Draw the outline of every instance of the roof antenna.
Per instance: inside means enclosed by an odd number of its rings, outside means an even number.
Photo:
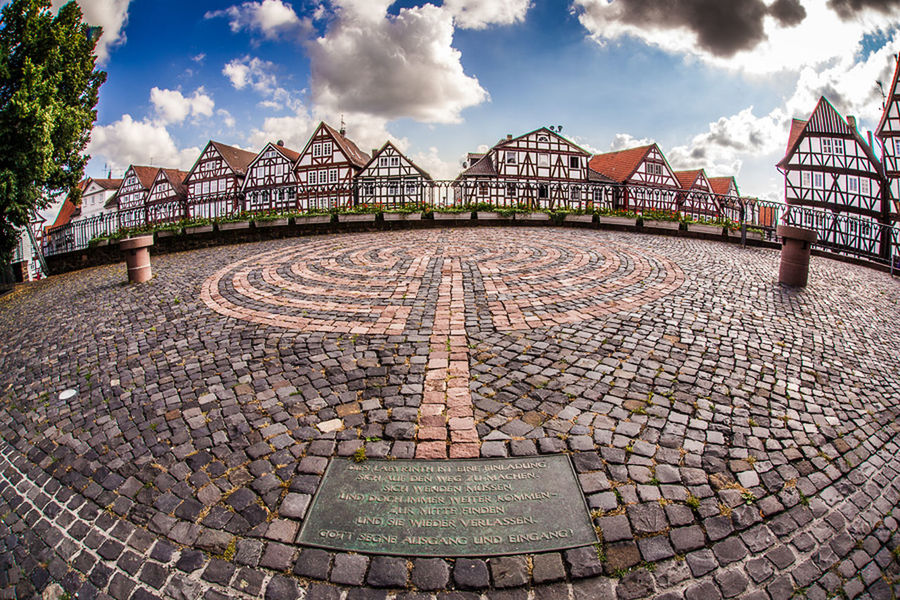
[[[344,116],[342,113],[341,116],[340,129],[339,131],[342,136],[346,136],[346,126],[344,120]]]

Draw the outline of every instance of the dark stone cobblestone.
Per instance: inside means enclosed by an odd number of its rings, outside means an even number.
[[[101,598],[357,598],[684,598],[897,597],[899,581],[900,381],[896,378],[900,289],[886,274],[815,258],[810,286],[801,292],[776,285],[778,252],[680,238],[537,228],[506,230],[495,239],[464,230],[355,234],[250,244],[154,257],[154,281],[126,287],[121,264],[68,274],[22,288],[0,300],[0,593],[28,598],[54,586],[74,597]],[[365,448],[368,456],[413,457],[422,449],[419,423],[436,301],[441,259],[462,276],[473,434],[465,450],[484,456],[526,456],[569,451],[602,538],[602,545],[531,556],[459,559],[413,559],[337,553],[297,546],[294,541],[328,461]],[[406,309],[405,317],[378,331],[376,313],[354,318],[367,332],[333,331],[294,323],[295,309],[262,304],[237,292],[230,277],[235,261],[304,256],[313,274],[332,256],[342,269],[380,269],[378,248],[430,257],[416,298],[391,297],[386,303]],[[509,288],[520,314],[536,318],[527,328],[496,309],[479,268],[479,255],[496,251],[507,258],[493,264],[532,278]],[[305,309],[310,323],[347,319],[340,276],[333,280],[334,294],[312,298],[324,307]],[[208,278],[220,271],[217,290],[239,308],[239,320],[212,311],[199,297]],[[572,278],[566,293],[535,310],[532,300],[557,285],[562,273]],[[602,292],[592,291],[585,275],[615,265]],[[466,247],[471,255],[454,258],[444,247]],[[77,398],[62,404],[59,392],[76,387]],[[272,322],[243,318],[262,308]],[[615,308],[591,314],[602,299]],[[250,286],[270,286],[251,272]]]

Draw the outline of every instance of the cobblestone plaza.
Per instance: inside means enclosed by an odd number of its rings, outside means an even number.
[[[0,597],[30,597],[53,585],[81,598],[285,598],[509,599],[684,598],[894,597],[900,591],[898,413],[900,406],[900,286],[886,273],[814,257],[809,287],[797,291],[777,284],[779,252],[695,239],[579,229],[471,227],[313,236],[153,256],[154,280],[142,285],[126,285],[123,264],[74,272],[19,289],[0,300]],[[298,533],[329,461],[361,456],[372,459],[570,456],[602,543],[555,552],[482,558],[418,558],[329,551],[299,544]],[[59,400],[66,389],[77,389],[74,400]]]

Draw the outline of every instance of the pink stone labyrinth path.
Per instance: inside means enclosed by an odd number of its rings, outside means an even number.
[[[308,332],[347,333],[355,335],[381,335],[428,334],[429,354],[418,420],[416,458],[463,458],[480,456],[480,446],[469,387],[469,353],[465,313],[485,306],[492,328],[502,332],[577,323],[636,308],[674,292],[684,281],[684,274],[674,262],[641,249],[604,239],[593,232],[474,228],[344,235],[310,239],[234,263],[208,277],[200,295],[209,308],[225,316],[264,325]],[[430,327],[427,317],[434,312]],[[475,271],[480,277],[466,277]]]

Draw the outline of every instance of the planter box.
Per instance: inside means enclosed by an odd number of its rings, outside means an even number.
[[[422,213],[418,212],[410,213],[398,213],[386,212],[382,214],[385,221],[419,221],[422,217]]]
[[[747,231],[746,235],[746,239],[750,240],[754,240],[761,241],[763,238],[762,233]],[[728,236],[730,238],[734,238],[739,240],[741,237],[741,230],[739,229],[733,231],[729,229]]]
[[[187,227],[184,229],[185,233],[189,235],[196,234],[200,234],[211,233],[213,230],[213,224],[205,225],[191,227]]]
[[[549,213],[536,212],[522,214],[517,216],[517,220],[530,221],[548,221],[551,219]]]
[[[563,222],[570,223],[593,223],[594,214],[566,214]]]
[[[249,229],[250,221],[242,221],[240,222],[231,222],[219,223],[219,230],[222,231]]]
[[[494,211],[476,211],[477,220],[500,220],[509,221],[514,219],[513,215],[506,216]]]
[[[646,229],[655,230],[674,231],[678,230],[681,222],[675,221],[644,220],[643,223],[643,228]]]
[[[331,222],[331,215],[314,215],[316,216],[295,217],[294,220],[295,225],[308,225],[327,224]]]
[[[453,221],[471,220],[472,213],[468,211],[460,212],[443,212],[433,211],[434,220],[440,220],[444,221],[448,220]]]
[[[361,214],[338,214],[338,221],[342,223],[374,223],[376,217],[376,213],[365,213]]]
[[[630,227],[636,227],[637,218],[614,216],[610,216],[598,215],[598,223],[602,225],[608,225]]]
[[[107,238],[108,239],[103,239],[90,244],[90,247],[99,247],[108,246],[109,244],[109,239]]]
[[[689,223],[687,226],[689,232],[709,235],[722,236],[723,230],[723,226],[719,225],[700,224],[694,223]]]
[[[172,237],[176,236],[181,230],[158,230],[156,233],[157,238],[161,238]]]
[[[254,221],[255,227],[259,228],[280,227],[287,226],[289,222],[287,218],[279,218],[281,219],[260,220]]]

